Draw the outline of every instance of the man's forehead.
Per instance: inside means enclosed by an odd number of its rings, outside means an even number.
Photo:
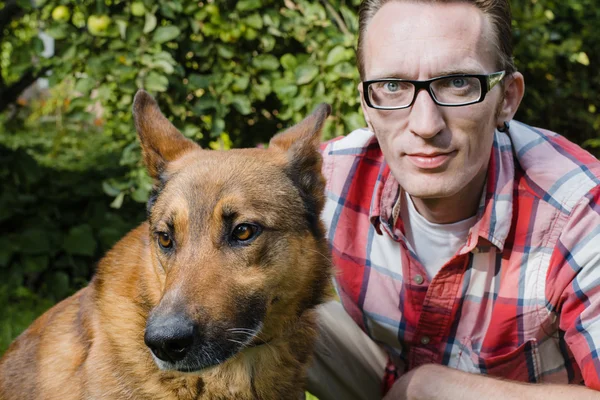
[[[384,5],[374,16],[367,26],[364,50],[364,62],[367,80],[385,77],[422,78],[429,75],[437,76],[452,73],[481,73],[488,69],[493,69],[496,60],[493,29],[487,17],[473,5],[459,2],[431,3],[404,1],[392,1]]]

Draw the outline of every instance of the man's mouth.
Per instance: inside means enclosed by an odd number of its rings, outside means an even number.
[[[412,164],[421,169],[433,169],[441,167],[445,164],[453,157],[456,152],[452,151],[453,152],[449,152],[413,153],[407,154],[405,155]]]

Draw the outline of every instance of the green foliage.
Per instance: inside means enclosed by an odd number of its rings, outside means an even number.
[[[151,183],[143,167],[131,117],[132,98],[139,87],[155,95],[165,113],[185,135],[210,149],[263,145],[274,133],[300,120],[320,102],[330,103],[334,111],[325,128],[325,139],[341,135],[364,125],[357,88],[359,81],[354,52],[357,35],[357,0],[222,0],[218,1],[166,0],[47,0],[31,1],[0,0],[0,14],[17,3],[19,10],[7,26],[0,26],[0,222],[0,335],[0,350],[42,310],[87,283],[93,265],[115,241],[142,219]],[[598,107],[600,48],[596,26],[600,26],[599,0],[513,0],[515,61],[526,78],[526,96],[517,116],[521,121],[554,130],[581,144],[600,145]],[[39,97],[24,96],[2,114],[2,97],[31,73],[37,75],[48,69],[51,91]],[[37,33],[42,31],[56,39],[55,57],[41,57],[44,46]]]
[[[37,316],[55,302],[64,298],[85,285],[91,276],[95,262],[121,237],[144,217],[143,206],[129,202],[119,211],[111,209],[100,184],[103,179],[120,176],[124,173],[122,168],[110,167],[111,163],[107,161],[101,168],[90,168],[84,171],[62,171],[42,166],[33,158],[22,150],[12,150],[0,145],[0,180],[2,184],[0,195],[0,229],[3,233],[0,239],[0,333],[0,354],[4,351],[9,342]]]
[[[600,37],[596,28],[600,22],[600,3],[596,0],[546,0],[542,1],[522,0],[512,0],[514,18],[513,31],[515,46],[515,58],[518,69],[524,74],[526,83],[526,93],[517,118],[532,125],[548,128],[566,136],[577,143],[583,143],[599,147],[600,109],[600,75],[597,70],[600,63]]]

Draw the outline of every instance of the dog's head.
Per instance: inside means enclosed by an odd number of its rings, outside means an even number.
[[[159,290],[147,289],[147,297],[153,299],[144,338],[159,368],[191,372],[221,363],[246,348],[270,341],[302,314],[322,301],[327,291],[330,269],[323,229],[319,216],[324,204],[324,179],[321,174],[320,131],[330,111],[329,105],[321,105],[304,121],[273,138],[268,149],[247,149],[224,151],[204,150],[181,134],[162,114],[153,98],[141,90],[134,99],[134,118],[146,165],[155,182],[155,187],[148,204],[151,267]]]

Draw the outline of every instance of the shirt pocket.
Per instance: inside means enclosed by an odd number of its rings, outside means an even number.
[[[534,383],[541,382],[541,368],[538,344],[536,339],[532,339],[525,342],[515,349],[503,354],[483,354],[473,349],[470,338],[462,342],[463,344],[458,359],[457,368],[467,372],[476,373],[516,381]]]

